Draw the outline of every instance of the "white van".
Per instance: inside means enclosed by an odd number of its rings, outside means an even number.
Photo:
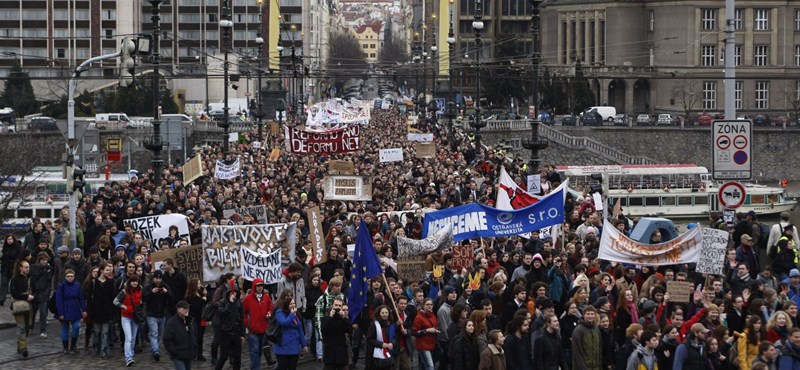
[[[115,128],[126,128],[131,122],[130,118],[124,113],[100,113],[96,114],[95,121],[95,125],[98,129]]]
[[[590,112],[592,111],[597,112],[601,116],[604,121],[613,122],[615,117],[617,113],[616,108],[612,106],[595,106],[587,109],[586,112]]]
[[[161,116],[161,120],[164,121],[179,121],[188,126],[192,126],[194,122],[190,116],[183,114],[162,114]]]

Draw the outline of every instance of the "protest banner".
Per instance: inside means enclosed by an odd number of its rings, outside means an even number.
[[[280,131],[280,126],[278,122],[273,122],[270,122],[270,133],[272,136],[276,136],[279,135]]]
[[[700,252],[700,256],[697,262],[696,272],[717,275],[723,275],[723,269],[725,260],[725,256],[728,243],[729,233],[727,231],[704,227],[701,229],[702,237],[702,244]]]
[[[328,173],[334,175],[353,175],[355,171],[354,163],[352,161],[336,160],[330,160],[328,163]]]
[[[392,148],[390,149],[381,149],[379,152],[379,162],[384,163],[388,162],[392,162],[403,161],[403,148]]]
[[[257,278],[263,279],[266,284],[278,283],[281,279],[281,250],[277,249],[269,253],[254,252],[247,248],[242,248],[242,276],[245,280],[252,281]]]
[[[221,160],[216,160],[215,177],[222,180],[226,180],[235,178],[239,176],[241,172],[240,165],[240,159],[237,157],[235,161],[231,164],[227,164]]]
[[[198,178],[203,174],[201,153],[190,160],[182,167],[183,171],[183,180],[185,186],[189,184]]]
[[[407,141],[412,142],[430,143],[433,141],[434,135],[431,133],[414,132],[410,132],[408,133],[407,134]]]
[[[319,207],[316,206],[307,210],[307,216],[309,231],[309,238],[312,245],[311,254],[314,259],[319,262],[325,262],[327,258],[327,254],[324,235],[322,227],[322,219]]]
[[[670,296],[669,302],[686,303],[690,302],[693,291],[693,282],[687,282],[667,281],[667,292]]]
[[[280,157],[280,155],[281,153],[279,148],[273,148],[270,152],[268,159],[268,161],[272,162],[276,162]]]
[[[151,263],[156,270],[160,269],[162,262],[168,258],[172,258],[176,270],[180,271],[186,276],[187,280],[195,277],[202,280],[202,258],[203,254],[201,245],[195,245],[189,247],[166,249],[150,253]]]
[[[424,159],[425,158],[431,158],[435,157],[436,150],[435,149],[435,143],[431,142],[430,143],[426,143],[416,142],[415,147],[416,158]]]
[[[438,252],[453,245],[453,233],[452,226],[448,225],[446,227],[422,240],[416,240],[400,236],[397,237],[398,258],[412,257],[417,256],[424,256],[428,254]]]
[[[124,226],[129,226],[133,229],[134,233],[140,233],[145,240],[150,240],[153,246],[159,247],[162,240],[169,239],[169,228],[175,225],[178,229],[178,238],[186,238],[191,246],[189,227],[186,216],[179,214],[164,214],[166,215],[151,216],[129,219],[123,221]]]
[[[452,247],[452,264],[453,268],[459,270],[459,271],[463,268],[471,269],[474,263],[474,253],[470,245],[464,246],[459,245]]]
[[[237,226],[220,226],[204,225],[201,230],[202,234],[203,260],[203,281],[210,282],[218,280],[220,276],[226,273],[242,274],[242,268],[245,262],[243,253],[241,249],[245,248],[253,252],[269,255],[279,249],[281,257],[280,262],[287,265],[294,260],[296,231],[296,222],[286,224],[247,225]]]
[[[323,179],[324,200],[344,200],[367,201],[372,200],[372,185],[369,176],[328,176]]]
[[[533,205],[517,210],[501,210],[477,203],[472,203],[425,214],[423,225],[423,234],[424,238],[450,225],[453,229],[454,242],[479,237],[496,237],[511,236],[529,232],[562,223],[564,219],[564,210],[565,188],[560,188],[541,199]]]
[[[262,148],[262,143],[259,141],[253,141],[252,144],[252,148],[257,150]]]
[[[426,279],[425,262],[425,257],[423,256],[399,258],[397,259],[398,276],[408,282],[423,281]]]
[[[353,152],[360,149],[360,126],[352,125],[341,128],[323,131],[302,131],[296,128],[287,126],[285,128],[286,139],[285,143],[286,149],[289,153],[308,154],[325,154],[348,153]]]
[[[649,244],[641,243],[626,236],[620,232],[606,220],[604,224],[598,257],[603,260],[642,265],[658,266],[682,263],[694,263],[699,260],[702,241],[702,236],[699,228],[693,228],[674,239],[663,243],[655,244]]]
[[[262,205],[256,205],[258,206],[245,207],[223,210],[223,215],[224,219],[229,220],[229,224],[240,225],[244,224],[244,216],[248,215],[259,224],[267,224],[267,213],[266,206]]]

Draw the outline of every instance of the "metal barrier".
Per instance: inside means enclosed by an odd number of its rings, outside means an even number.
[[[599,155],[611,161],[624,164],[655,164],[659,162],[647,157],[631,155],[624,153],[617,149],[613,148],[587,137],[574,137],[547,125],[539,125],[540,129],[539,133],[543,137],[571,149],[586,150],[597,155]]]

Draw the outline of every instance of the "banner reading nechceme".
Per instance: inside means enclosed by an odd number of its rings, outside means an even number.
[[[256,205],[258,206],[242,207],[240,208],[223,210],[223,217],[236,225],[240,225],[244,224],[244,216],[248,215],[259,224],[266,224],[267,220],[266,207],[263,205]]]
[[[700,257],[702,238],[701,228],[694,228],[667,242],[656,244],[649,244],[641,243],[630,238],[621,233],[606,220],[604,223],[598,258],[605,260],[625,263],[655,266],[668,265],[679,263],[696,263]]]
[[[360,146],[360,126],[352,125],[341,128],[323,131],[304,131],[291,127],[285,126],[286,141],[285,143],[287,151],[291,153],[310,154],[318,154],[347,153],[359,150]]]
[[[227,164],[221,160],[216,160],[215,177],[222,180],[226,180],[235,178],[239,176],[241,172],[240,165],[240,161],[238,157],[232,164]]]
[[[191,246],[190,232],[186,216],[179,214],[164,214],[166,215],[150,216],[124,220],[123,223],[125,227],[130,226],[135,233],[140,233],[145,240],[150,240],[155,247],[160,247],[160,242],[169,238],[169,229],[172,225],[177,227],[179,237],[187,239]]]
[[[286,224],[247,225],[237,226],[216,226],[204,225],[202,229],[203,263],[203,280],[209,282],[218,280],[221,275],[229,272],[239,275],[243,273],[245,253],[240,249],[246,249],[259,255],[271,255],[277,251],[280,256],[279,260],[282,265],[294,260],[296,223]],[[247,262],[251,267],[264,263],[251,261]],[[272,266],[268,265],[260,267],[265,270]],[[248,258],[253,256],[247,254]]]
[[[452,226],[454,239],[455,242],[480,237],[495,237],[510,236],[530,232],[564,222],[564,211],[565,189],[561,188],[544,197],[535,204],[518,210],[501,210],[475,203],[465,205],[425,214],[423,225],[423,238],[448,226]]]

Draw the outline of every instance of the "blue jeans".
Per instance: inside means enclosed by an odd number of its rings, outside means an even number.
[[[124,348],[125,360],[128,361],[133,360],[134,354],[134,346],[138,330],[138,324],[132,319],[125,317],[121,317],[121,323],[125,338]]]
[[[434,364],[431,351],[426,351],[418,350],[419,362],[419,366],[420,370],[434,370]]]
[[[304,326],[307,342],[310,348],[315,345],[315,354],[317,359],[323,359],[323,351],[322,342],[318,333],[314,325],[314,320],[306,319],[304,321]]]
[[[79,335],[80,327],[80,320],[74,321],[61,321],[61,341],[68,341],[70,337],[73,339],[77,339]],[[71,336],[70,333],[70,326],[71,328]]]
[[[149,331],[149,335],[151,350],[151,354],[156,354],[160,355],[160,350],[159,341],[163,333],[165,321],[164,318],[149,317],[149,315],[146,319]]]
[[[172,360],[175,370],[191,370],[191,360],[186,360],[172,359]]]
[[[48,313],[49,313],[47,305],[47,302],[39,302],[38,306],[40,333],[46,333],[47,319]],[[35,312],[33,315],[34,315],[35,318]]]
[[[261,350],[267,343],[266,336],[263,334],[256,334],[248,333],[247,338],[249,354],[250,364],[250,370],[260,370]]]
[[[102,323],[94,322],[93,327],[94,336],[93,345],[94,350],[98,353],[107,355],[109,350],[109,337],[111,325],[110,322],[106,322]]]

